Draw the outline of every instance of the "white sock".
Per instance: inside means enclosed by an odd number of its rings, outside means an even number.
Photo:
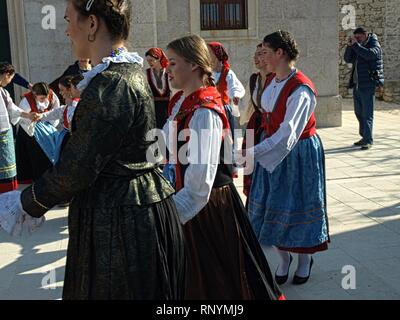
[[[309,254],[298,254],[298,266],[296,271],[295,274],[296,275],[300,277],[309,277],[311,259],[311,255]]]
[[[286,276],[288,273],[288,271],[290,263],[290,256],[289,252],[280,250],[278,248],[274,247],[280,259],[279,265],[277,270],[276,273],[277,276]]]

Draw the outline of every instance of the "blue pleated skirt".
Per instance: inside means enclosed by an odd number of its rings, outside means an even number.
[[[164,167],[163,170],[163,175],[171,184],[175,189],[176,185],[176,169],[174,164],[167,163]]]
[[[299,141],[294,148],[278,167],[271,173],[266,170],[257,162],[250,191],[249,206],[249,217],[254,230],[261,244],[268,246],[272,245],[283,248],[310,248],[319,246],[329,241],[328,223],[326,201],[326,184],[323,146],[319,137],[315,134],[313,137]]]
[[[63,128],[57,135],[56,140],[54,158],[54,164],[58,163],[62,150],[64,143],[64,139],[69,135],[69,131],[67,129]]]
[[[0,180],[4,180],[13,178],[17,176],[15,154],[13,134],[13,129],[8,130],[0,133]]]
[[[56,147],[59,134],[57,130],[54,126],[47,122],[37,122],[35,126],[34,138],[48,158],[52,164],[55,164],[56,154],[57,152]]]

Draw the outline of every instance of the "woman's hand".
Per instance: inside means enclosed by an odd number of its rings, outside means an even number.
[[[35,113],[33,113],[33,119],[32,121],[36,122],[41,120],[43,118],[43,114]]]
[[[36,122],[40,120],[43,116],[42,114],[31,112],[32,113],[23,112],[21,115],[22,118],[28,119],[33,122]]]

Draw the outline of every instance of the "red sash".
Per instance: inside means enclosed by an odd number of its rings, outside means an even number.
[[[65,106],[67,107],[64,110],[63,116],[63,120],[64,128],[68,130],[70,130],[70,122],[68,120],[68,110],[69,106]],[[80,100],[80,98],[76,98],[74,99],[73,99],[72,103],[75,102],[79,102]]]
[[[229,105],[230,101],[229,93],[228,89],[227,76],[230,70],[228,68],[224,67],[221,73],[221,74],[217,87],[218,90],[221,95],[221,100],[222,98],[223,105]]]

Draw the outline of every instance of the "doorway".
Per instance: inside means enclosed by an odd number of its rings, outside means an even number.
[[[7,12],[7,4],[6,0],[0,0],[0,62],[7,62],[12,63],[11,54],[8,19]],[[8,85],[7,89],[14,100],[14,92],[13,85]]]

